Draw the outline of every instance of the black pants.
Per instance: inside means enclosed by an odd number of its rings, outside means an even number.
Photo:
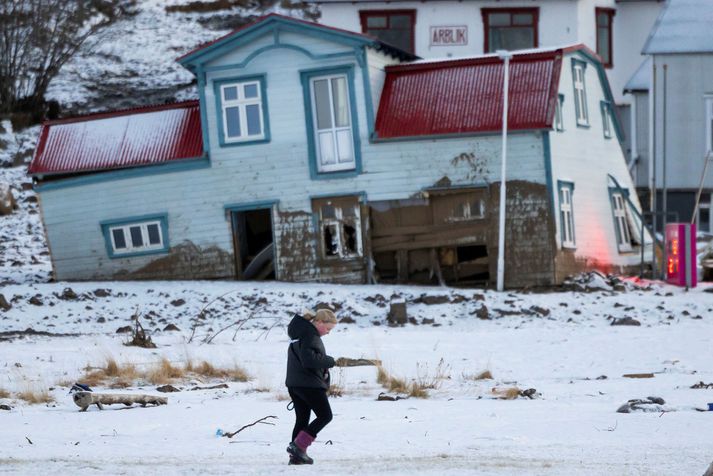
[[[317,388],[295,387],[288,387],[288,392],[294,404],[294,408],[296,416],[296,420],[292,435],[292,441],[300,431],[305,431],[312,436],[316,438],[317,434],[331,421],[333,417],[327,394],[325,389]],[[311,410],[315,413],[316,417],[310,424],[309,421]]]

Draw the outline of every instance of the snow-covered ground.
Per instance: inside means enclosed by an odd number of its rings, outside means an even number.
[[[592,273],[568,291],[532,293],[412,286],[349,286],[263,282],[106,282],[54,283],[37,206],[22,168],[0,169],[0,181],[11,183],[20,208],[10,216],[0,217],[0,409],[0,453],[0,473],[23,474],[280,474],[318,470],[321,474],[636,475],[701,475],[713,460],[713,412],[704,411],[713,400],[712,337],[713,333],[713,287],[709,282],[689,291],[659,283],[610,280]],[[376,401],[383,389],[374,367],[336,368],[331,375],[344,394],[331,400],[335,417],[310,450],[317,463],[314,469],[287,466],[286,447],[293,421],[283,383],[287,342],[285,327],[292,313],[320,305],[330,305],[344,321],[324,340],[329,353],[336,357],[379,359],[391,375],[429,387],[427,398]],[[114,389],[110,380],[93,388],[95,392],[167,395],[167,406],[121,408],[114,406],[80,412],[68,392],[71,383],[84,380],[88,369],[102,369],[113,359],[120,366],[134,365],[139,372],[154,369],[164,358],[178,368],[206,361],[219,368],[241,367],[252,377],[246,382],[227,382],[228,388],[190,391],[193,386],[211,386],[224,381],[193,375],[173,382],[180,392],[161,394],[145,375],[130,379],[126,388]],[[132,324],[136,314],[158,348],[152,349],[124,346],[130,336],[116,331]],[[411,323],[393,328],[387,324],[391,302],[405,301]],[[616,413],[629,399],[664,398],[664,405],[645,405],[651,412]],[[498,391],[536,389],[535,399],[498,400]],[[46,390],[54,402],[31,405],[19,397],[23,391],[38,394]],[[216,436],[216,430],[234,431],[269,415],[274,425],[254,424],[230,439]],[[612,326],[626,317],[638,321],[640,326]],[[474,377],[487,369],[494,378],[478,381]],[[652,374],[647,378],[627,378],[625,374]]]
[[[56,403],[29,405],[12,397],[0,400],[13,410],[0,412],[4,443],[0,447],[0,473],[164,474],[282,474],[304,469],[288,467],[285,449],[294,415],[287,411],[283,384],[287,338],[285,328],[291,313],[321,303],[332,304],[340,318],[351,317],[357,322],[341,324],[324,340],[329,353],[335,357],[378,358],[392,375],[435,385],[426,399],[375,400],[384,389],[377,383],[375,367],[336,368],[331,374],[345,395],[331,399],[335,417],[310,450],[321,474],[636,474],[701,475],[712,461],[713,413],[696,411],[713,401],[713,389],[690,389],[697,382],[713,383],[711,340],[713,333],[713,294],[707,286],[689,291],[655,284],[645,290],[629,285],[627,291],[568,292],[532,294],[408,286],[344,286],[307,284],[208,282],[10,284],[0,290],[13,308],[0,315],[0,388],[14,394],[28,388],[50,388]],[[241,366],[253,377],[248,383],[230,383],[227,389],[187,391],[195,382],[205,386],[218,381],[175,382],[182,391],[168,394],[168,406],[78,410],[67,393],[70,382],[80,381],[86,367],[103,367],[108,359],[147,368],[166,358],[177,365],[205,360],[222,367]],[[115,334],[137,311],[158,347],[152,350],[125,346],[126,334]],[[389,301],[403,299],[416,323],[394,328],[385,324]],[[659,396],[667,402],[655,412],[615,413],[629,399]],[[492,388],[536,388],[538,399],[496,400]],[[255,424],[231,439],[216,437],[216,430],[233,431],[268,415],[276,416],[274,426]],[[95,387],[94,391],[158,394],[155,386],[139,381],[125,390]],[[612,320],[627,317],[640,321],[642,326],[611,326]],[[235,321],[251,318],[240,331],[217,332]],[[8,333],[28,329],[67,336]],[[493,380],[473,380],[482,370],[491,370]],[[654,378],[632,379],[623,374],[652,373]],[[475,317],[484,305],[489,319]],[[179,331],[160,330],[173,323]]]

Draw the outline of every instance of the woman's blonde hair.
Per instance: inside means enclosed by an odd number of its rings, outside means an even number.
[[[311,322],[315,322],[332,323],[336,324],[337,320],[335,315],[332,310],[326,309],[320,309],[315,312],[310,310],[303,310],[303,317]]]

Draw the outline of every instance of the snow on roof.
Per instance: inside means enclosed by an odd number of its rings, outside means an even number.
[[[650,87],[652,66],[652,59],[649,55],[642,63],[626,84],[624,88],[624,93],[639,91],[648,91]]]
[[[642,52],[646,54],[677,53],[690,53],[713,52],[713,0],[669,0],[661,12],[649,36]]]
[[[43,124],[38,145],[28,169],[29,175],[70,174],[157,164],[172,161],[200,157],[203,153],[202,133],[198,100],[186,102],[99,113],[47,122]]]

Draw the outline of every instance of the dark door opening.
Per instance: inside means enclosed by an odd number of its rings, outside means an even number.
[[[231,217],[236,265],[236,275],[238,279],[247,280],[268,280],[275,279],[274,264],[274,252],[272,226],[272,214],[270,208],[253,210],[231,212]]]

